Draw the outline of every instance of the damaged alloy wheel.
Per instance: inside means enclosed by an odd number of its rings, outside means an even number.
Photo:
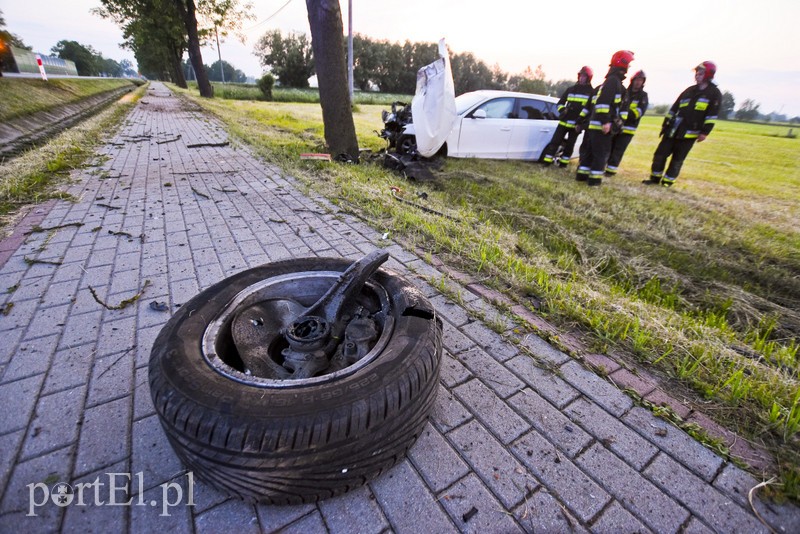
[[[435,400],[441,356],[441,323],[427,299],[400,276],[380,267],[389,254],[378,250],[355,263],[346,260],[311,258],[278,262],[243,271],[208,288],[183,305],[161,330],[150,355],[149,376],[152,398],[164,431],[180,459],[195,475],[220,490],[253,501],[275,504],[311,502],[337,495],[366,483],[400,461],[422,430]]]

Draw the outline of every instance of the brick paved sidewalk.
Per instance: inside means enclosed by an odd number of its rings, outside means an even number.
[[[155,82],[102,153],[97,166],[78,171],[68,189],[77,201],[55,203],[39,226],[58,230],[32,232],[0,269],[0,501],[0,532],[156,532],[376,532],[768,532],[747,504],[747,492],[759,482],[683,433],[637,406],[622,391],[535,336],[514,339],[512,323],[479,297],[448,281],[463,297],[463,304],[452,303],[427,282],[444,278],[441,272],[320,198],[303,195],[292,178],[230,143],[221,124],[173,96],[163,85]],[[167,443],[150,400],[146,366],[153,340],[170,315],[149,308],[151,300],[168,302],[171,312],[208,285],[246,268],[289,257],[338,256],[357,259],[380,246],[391,252],[389,267],[405,275],[430,298],[443,319],[445,352],[438,403],[430,424],[404,461],[360,490],[318,504],[286,507],[252,506],[214,491],[185,472]],[[799,509],[755,502],[760,513],[778,532],[800,532]],[[63,507],[47,500],[58,483],[93,483]],[[496,334],[470,312],[509,327],[506,338]],[[126,302],[141,292],[141,299],[119,310],[103,308]]]

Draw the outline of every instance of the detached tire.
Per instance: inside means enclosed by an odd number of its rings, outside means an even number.
[[[325,499],[363,485],[401,460],[422,430],[435,401],[441,357],[441,324],[427,298],[397,275],[381,268],[374,273],[359,294],[357,307],[375,312],[380,333],[373,347],[357,363],[327,374],[296,380],[254,376],[239,359],[230,330],[232,308],[254,287],[266,287],[244,302],[285,290],[302,306],[311,306],[352,262],[346,260],[312,258],[268,264],[239,273],[201,292],[177,311],[160,332],[154,344],[149,362],[149,381],[153,402],[167,437],[180,459],[195,475],[221,491],[249,500],[272,504],[297,504]]]

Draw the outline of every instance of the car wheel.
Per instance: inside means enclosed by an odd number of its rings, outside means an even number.
[[[366,483],[401,460],[423,428],[435,401],[440,366],[442,325],[427,298],[401,277],[379,266],[389,255],[380,250],[355,263],[346,260],[311,258],[278,262],[246,270],[211,286],[182,306],[161,330],[153,346],[149,364],[149,381],[154,406],[167,437],[178,456],[195,475],[217,489],[248,500],[272,504],[300,504],[335,496]]]
[[[398,138],[397,145],[397,152],[402,155],[409,154],[413,154],[417,152],[417,147],[416,140],[415,136],[409,135],[402,135]]]

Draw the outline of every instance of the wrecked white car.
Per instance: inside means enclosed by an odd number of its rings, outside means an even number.
[[[461,158],[473,158],[539,160],[558,124],[557,98],[549,96],[507,91],[482,90],[463,94],[455,98],[456,117],[443,145],[439,149],[437,154]],[[416,130],[413,121],[403,126],[396,140],[396,149],[400,154],[416,152]],[[577,139],[574,153],[575,157],[582,139]]]

